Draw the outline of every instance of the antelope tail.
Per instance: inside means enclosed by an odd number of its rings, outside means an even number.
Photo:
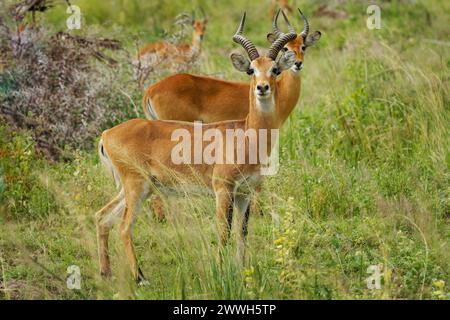
[[[158,118],[155,111],[154,110],[152,106],[150,97],[147,97],[146,100],[146,107],[148,115],[149,116],[151,120],[158,120]]]
[[[102,138],[99,143],[98,152],[99,152],[99,156],[102,162],[111,174],[115,182],[117,188],[121,188],[121,183],[120,178],[115,168],[107,154],[105,149],[104,148]]]

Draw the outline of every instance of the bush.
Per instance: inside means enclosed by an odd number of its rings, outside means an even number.
[[[131,111],[129,98],[120,93],[120,87],[126,77],[127,70],[118,70],[116,61],[104,55],[103,50],[120,50],[120,45],[117,41],[93,37],[88,38],[60,32],[49,36],[50,32],[41,28],[26,28],[14,36],[15,30],[10,30],[4,20],[0,20],[0,51],[3,60],[7,62],[4,72],[0,74],[0,117],[15,128],[29,130],[36,142],[37,151],[52,159],[65,158],[68,154],[65,150],[74,148],[87,149],[91,148],[95,137],[104,129],[129,116]]]
[[[0,127],[0,202],[6,206],[6,211],[9,217],[17,219],[26,217],[31,218],[45,217],[52,212],[56,212],[57,206],[53,196],[40,178],[36,173],[41,171],[42,163],[36,159],[35,152],[35,144],[30,134],[14,132],[4,127]]]

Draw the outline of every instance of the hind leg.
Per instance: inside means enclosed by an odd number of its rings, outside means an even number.
[[[258,184],[255,188],[255,190],[252,196],[250,207],[251,207],[250,210],[252,214],[258,214],[262,216],[264,215],[261,205],[260,201],[262,189],[262,185],[260,184]]]
[[[120,226],[120,235],[125,247],[126,256],[134,278],[139,284],[144,284],[145,279],[138,265],[132,238],[132,229],[135,218],[141,208],[143,200],[148,196],[149,192],[148,184],[142,177],[135,177],[131,178],[128,178],[124,184],[126,208]]]
[[[161,222],[165,220],[165,214],[163,204],[162,196],[159,194],[154,194],[152,198],[151,199],[151,205],[153,213],[158,220],[159,221]]]
[[[119,194],[103,208],[95,214],[96,221],[98,253],[99,255],[100,272],[102,276],[107,277],[111,276],[110,260],[109,258],[108,249],[109,233],[112,227],[119,216],[124,212],[125,205],[124,193],[122,189]]]

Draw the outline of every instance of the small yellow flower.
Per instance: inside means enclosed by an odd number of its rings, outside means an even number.
[[[254,271],[254,267],[252,266],[251,265],[250,269],[245,269],[244,271],[244,275],[249,276],[253,275]]]
[[[433,284],[435,287],[441,290],[444,288],[445,284],[446,283],[442,280],[436,280],[438,281],[434,281]]]

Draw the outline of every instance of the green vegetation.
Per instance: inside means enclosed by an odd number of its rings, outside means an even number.
[[[139,262],[150,283],[147,287],[137,288],[131,279],[118,233],[112,230],[111,250],[114,279],[103,281],[98,274],[94,213],[116,193],[112,180],[99,162],[95,150],[73,150],[71,160],[64,162],[49,162],[35,156],[34,143],[27,132],[14,132],[4,124],[0,128],[0,299],[42,298],[51,299],[208,299],[449,299],[450,263],[450,173],[449,134],[450,60],[448,34],[450,3],[442,1],[381,1],[382,30],[366,29],[366,3],[358,1],[333,2],[330,7],[347,12],[346,20],[312,15],[324,1],[294,1],[310,18],[312,30],[321,30],[323,35],[318,47],[307,49],[300,103],[282,130],[280,174],[266,179],[261,203],[265,215],[250,217],[247,261],[242,268],[237,261],[233,242],[219,258],[214,211],[214,199],[207,197],[170,197],[166,223],[157,222],[147,204],[137,220],[134,235]],[[123,0],[105,1],[81,0],[72,2],[80,6],[85,17],[84,28],[77,33],[94,32],[123,40],[129,51],[134,52],[133,37],[141,33],[143,41],[160,38],[178,12],[192,10],[182,1],[151,1]],[[230,0],[217,2],[200,1],[210,16],[199,72],[239,80],[247,78],[234,71],[227,56],[233,45],[230,37],[244,9],[249,12],[247,35],[260,46],[265,46],[265,34],[270,31],[268,2]],[[66,268],[71,265],[80,266],[82,278],[82,290],[68,290],[66,286]],[[378,264],[383,272],[381,290],[369,290],[366,285],[367,267]],[[56,7],[43,17],[43,23],[64,29],[66,13]],[[129,93],[136,105],[140,105],[140,95]],[[301,28],[300,19],[292,18],[297,28]],[[126,114],[135,114],[128,102]]]

